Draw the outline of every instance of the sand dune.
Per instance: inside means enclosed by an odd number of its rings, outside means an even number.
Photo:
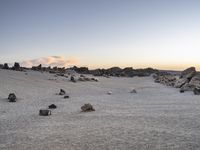
[[[81,82],[73,83],[64,77],[55,77],[52,74],[33,71],[28,71],[28,76],[23,72],[12,71],[8,70],[0,70],[0,150],[41,150],[45,149],[56,150],[173,150],[195,150],[200,149],[200,97],[195,95],[191,92],[180,94],[178,89],[167,87],[160,84],[154,83],[152,77],[116,78],[115,77],[107,78],[100,77],[98,82]],[[52,103],[56,104],[58,108],[52,111],[52,115],[46,117],[38,115],[39,109],[46,108]],[[95,112],[82,113],[80,107],[85,103],[91,103],[95,108]],[[17,95],[18,99],[16,103],[9,103],[6,98],[11,91]],[[62,87],[70,95],[70,99],[64,99],[63,96],[56,95]],[[137,91],[137,94],[129,93],[134,87]],[[109,90],[113,93],[110,95],[106,94]]]

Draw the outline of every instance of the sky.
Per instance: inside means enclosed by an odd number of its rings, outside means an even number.
[[[73,65],[84,66],[91,68],[106,68],[114,66],[125,67],[142,68],[151,67],[161,69],[181,70],[194,65],[200,71],[200,0],[0,0],[0,63],[9,62],[7,63],[19,62],[26,66],[36,65],[40,63],[48,65],[55,65],[68,67]]]

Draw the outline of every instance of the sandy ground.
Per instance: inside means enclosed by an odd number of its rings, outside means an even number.
[[[52,74],[36,72],[28,72],[28,76],[23,72],[0,70],[0,149],[3,150],[200,150],[200,96],[195,96],[191,92],[180,94],[178,89],[167,87],[160,84],[154,83],[152,77],[116,78],[99,78],[99,82],[84,82],[72,83],[63,77],[58,77],[57,80],[47,80],[56,78]],[[46,108],[53,103],[59,107],[52,111],[52,115],[46,117],[38,115],[39,109]],[[80,107],[85,103],[91,103],[95,107],[96,111],[87,113],[80,113]],[[15,103],[9,103],[6,99],[10,92],[15,92],[19,100]],[[61,88],[65,89],[70,96],[70,99],[63,99],[63,96],[56,95]],[[128,93],[132,88],[136,88],[137,94]],[[113,95],[107,95],[106,91],[112,91]]]

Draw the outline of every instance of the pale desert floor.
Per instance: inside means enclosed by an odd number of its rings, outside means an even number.
[[[116,78],[99,78],[99,82],[83,82],[73,83],[69,82],[67,78],[59,77],[57,81],[47,79],[55,78],[52,74],[29,71],[27,75],[23,72],[0,70],[0,150],[200,150],[200,96],[195,96],[192,92],[188,92],[181,94],[178,89],[167,87],[160,84],[154,83],[152,77]],[[52,103],[56,104],[58,108],[52,111],[52,115],[46,117],[38,115],[39,109],[46,108]],[[85,113],[80,112],[80,107],[85,103],[91,103],[97,111]],[[9,103],[6,98],[10,92],[15,92],[19,100],[15,103]],[[55,95],[59,92],[60,88],[64,88],[71,98],[63,100],[63,96]],[[131,95],[130,91],[134,87],[139,93]],[[112,91],[113,95],[106,95],[107,91]]]

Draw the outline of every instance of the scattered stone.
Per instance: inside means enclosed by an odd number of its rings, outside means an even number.
[[[110,95],[113,93],[110,91],[108,91],[107,94]]]
[[[81,107],[81,109],[83,112],[88,112],[95,111],[95,110],[91,104],[89,103],[85,104]]]
[[[49,109],[56,109],[58,107],[54,104],[50,104],[52,105],[49,105]]]
[[[39,115],[42,116],[47,116],[51,115],[51,111],[47,109],[43,109],[39,110]]]
[[[9,102],[16,102],[17,97],[16,96],[14,93],[10,93],[8,97]]]
[[[65,90],[61,89],[60,90],[59,96],[60,95],[65,95],[66,94]]]
[[[132,89],[130,93],[136,93],[138,92],[134,89]]]
[[[200,95],[200,87],[195,87],[193,92],[194,92],[195,95]]]
[[[64,95],[64,99],[68,99],[69,97],[67,94],[65,97]]]

